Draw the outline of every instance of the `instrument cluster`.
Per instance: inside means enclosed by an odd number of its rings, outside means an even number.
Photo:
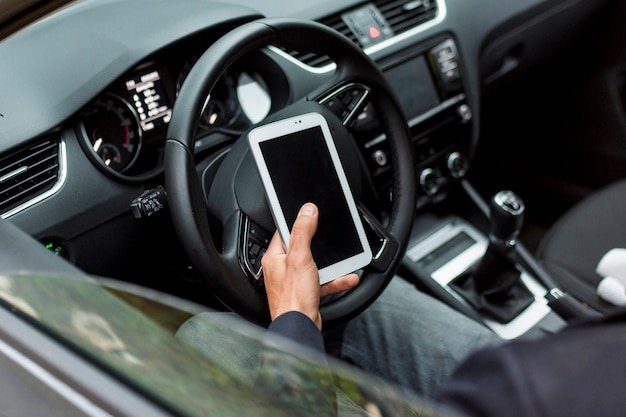
[[[199,55],[195,54],[181,64],[152,61],[142,64],[110,86],[82,112],[78,126],[78,131],[83,147],[90,158],[105,173],[118,179],[133,181],[140,181],[163,172],[163,149],[173,106],[179,91],[186,77]],[[260,121],[269,114],[273,104],[269,89],[262,75],[239,64],[226,71],[206,98],[204,108],[198,122],[197,136],[218,134],[236,138],[251,125]]]

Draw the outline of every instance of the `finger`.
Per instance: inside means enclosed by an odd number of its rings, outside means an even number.
[[[278,231],[275,231],[275,232],[266,251],[266,254],[274,255],[275,254],[283,254],[286,252],[285,251],[282,240]]]
[[[312,238],[317,228],[318,214],[317,207],[312,203],[305,203],[301,208],[292,227],[289,246],[291,251],[309,250]]]
[[[337,293],[351,289],[358,285],[360,278],[357,274],[350,274],[338,278],[325,284],[321,286],[320,291],[321,297],[328,295]]]

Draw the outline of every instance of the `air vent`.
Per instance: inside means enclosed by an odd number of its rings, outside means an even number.
[[[0,157],[0,213],[4,213],[21,206],[41,196],[54,187],[58,180],[60,171],[59,147],[59,139],[48,138],[35,144]]]
[[[374,3],[393,30],[396,36],[397,35],[412,29],[421,24],[432,19],[436,16],[438,8],[436,0],[376,0]]]
[[[360,7],[322,19],[320,22],[332,28],[345,36],[353,42],[363,47],[369,47],[361,43],[345,21],[343,14],[357,12],[372,14],[373,9],[377,14],[371,17],[375,20],[382,19],[391,30],[395,37],[437,17],[438,5],[436,0],[374,0],[374,1],[362,4]],[[324,56],[296,51],[286,51],[291,55],[302,62],[313,67],[321,67],[330,64],[330,59]]]

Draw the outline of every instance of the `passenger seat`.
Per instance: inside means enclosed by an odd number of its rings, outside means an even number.
[[[597,265],[606,253],[615,248],[626,248],[626,180],[620,180],[601,189],[584,198],[564,214],[548,231],[543,238],[535,254],[538,261],[549,273],[560,288],[579,300],[602,313],[606,313],[619,308],[600,297],[597,292],[598,285],[604,277],[596,272]]]

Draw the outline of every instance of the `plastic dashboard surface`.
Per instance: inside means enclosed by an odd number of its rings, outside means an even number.
[[[189,58],[230,28],[262,16],[319,19],[365,4],[359,0],[321,1],[313,4],[283,0],[270,2],[239,0],[226,3],[201,0],[168,1],[164,0],[102,0],[81,2],[0,43],[0,73],[7,82],[0,83],[0,155],[51,133],[65,143],[63,166],[66,179],[57,194],[10,217],[11,221],[32,236],[62,235],[71,238],[128,211],[130,200],[138,196],[148,181],[131,182],[117,181],[114,175],[104,176],[83,149],[96,144],[83,138],[84,132],[75,129],[83,112],[112,89],[122,96],[127,93],[118,90],[135,75],[147,75],[156,70],[165,82],[164,89],[170,106],[174,105],[177,80]],[[478,58],[485,39],[492,29],[541,4],[572,4],[577,2],[530,0],[482,0],[471,2],[459,0],[439,0],[439,13],[437,18],[402,35],[384,41],[366,50],[374,60],[381,61],[443,35],[456,38],[463,75],[465,96],[475,115],[471,135],[472,147],[478,139],[480,112],[478,93],[480,82]],[[141,160],[128,156],[131,166],[118,168],[126,174],[149,172],[158,165],[159,154],[155,152],[143,169]],[[160,141],[159,126],[143,134],[141,146],[144,151]],[[174,50],[180,51],[180,60],[166,70],[161,67],[160,55]],[[302,85],[291,83],[289,94],[297,96],[316,82],[320,74],[314,73]],[[292,68],[284,75],[291,80],[300,79],[302,68]],[[179,47],[188,41],[198,48],[193,51]],[[131,111],[137,111],[131,97],[125,96]],[[131,138],[123,136],[122,144],[130,148]],[[156,63],[154,68],[143,67],[152,62]],[[287,99],[271,97],[271,102]],[[28,59],[24,59],[24,52],[29,50]],[[129,107],[125,104],[117,109]]]
[[[0,145],[0,152],[25,139],[34,137],[65,121],[93,99],[120,76],[153,53],[185,37],[203,30],[212,30],[217,34],[236,24],[262,16],[291,17],[316,19],[362,3],[354,0],[320,2],[313,6],[291,1],[280,1],[260,3],[249,0],[232,1],[230,5],[199,0],[188,0],[183,2],[134,0],[129,2],[106,0],[110,7],[100,7],[89,1],[84,6],[61,12],[59,18],[72,13],[65,25],[56,25],[56,19],[40,25],[39,29],[23,35],[19,34],[3,42],[0,73],[14,82],[2,84],[0,97],[11,97],[11,101],[4,99],[0,108],[4,116],[0,128],[4,139]],[[456,0],[440,1],[445,7],[445,17],[437,24],[393,42],[383,51],[375,51],[371,54],[376,58],[421,41],[435,34],[453,32],[462,40],[463,55],[467,57],[476,56],[482,39],[492,27],[532,6],[544,2],[536,0],[513,1],[509,0],[494,2],[482,0],[483,5]],[[27,63],[22,59],[23,43],[36,48]],[[472,80],[477,76],[471,76],[475,65],[466,65]],[[46,91],[47,102],[42,100],[42,88]],[[71,76],[58,76],[67,73],[67,68],[72,68]],[[476,28],[484,28],[484,33],[476,33]],[[73,32],[81,32],[81,37],[72,36]],[[31,123],[23,123],[27,114]]]

